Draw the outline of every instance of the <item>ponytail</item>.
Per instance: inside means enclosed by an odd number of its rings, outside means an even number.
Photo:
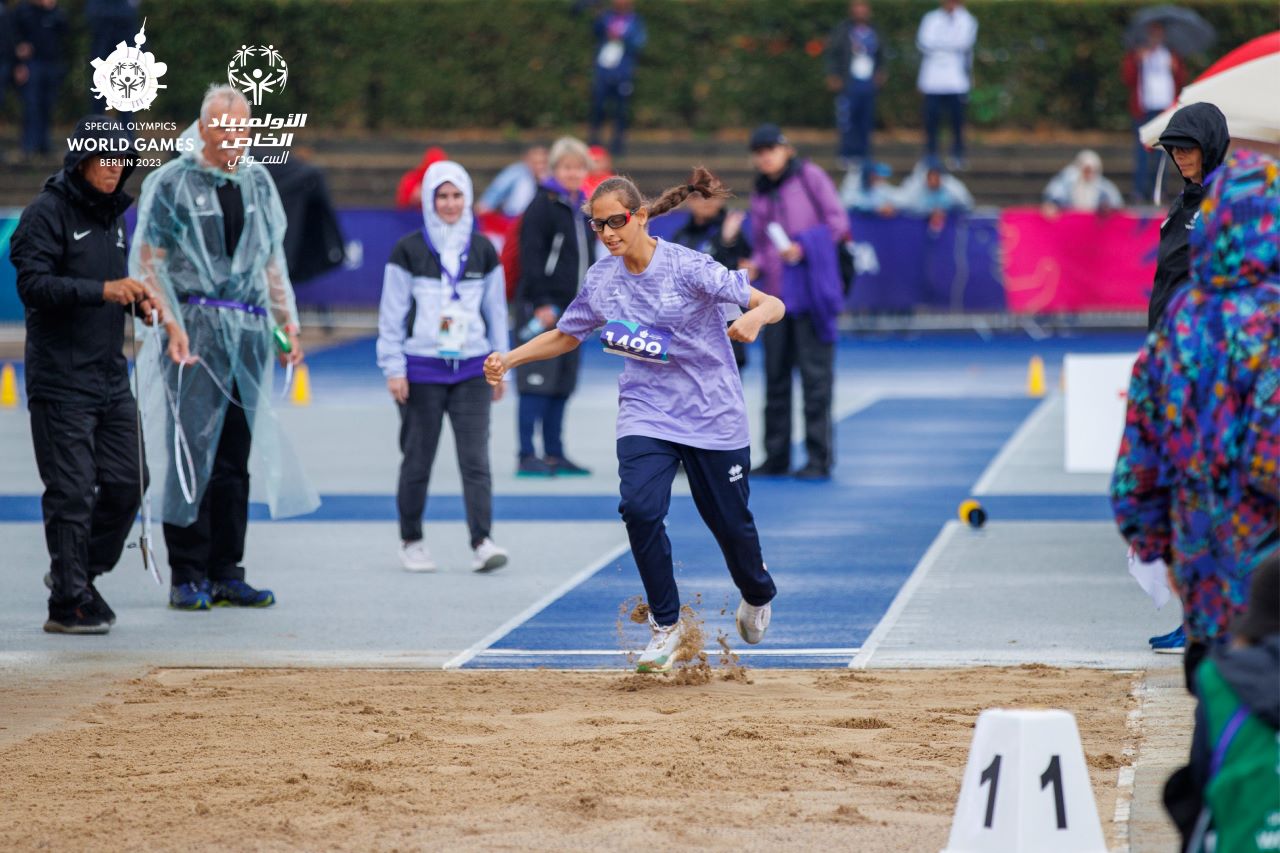
[[[688,183],[668,188],[654,202],[646,200],[629,178],[618,176],[607,179],[598,186],[583,206],[584,212],[591,216],[592,206],[597,199],[612,194],[629,210],[646,209],[650,218],[662,215],[678,207],[691,195],[696,193],[705,198],[727,198],[734,195],[715,175],[704,167],[699,166],[692,171]]]
[[[704,167],[698,166],[693,171],[687,184],[669,188],[647,207],[650,218],[662,215],[678,207],[691,195],[696,193],[705,198],[728,198],[733,194],[715,175]]]

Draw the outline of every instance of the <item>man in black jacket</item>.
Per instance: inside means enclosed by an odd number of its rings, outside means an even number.
[[[1182,193],[1175,199],[1161,228],[1157,264],[1148,314],[1148,332],[1156,325],[1173,295],[1187,281],[1189,274],[1189,234],[1198,219],[1205,181],[1225,160],[1230,140],[1226,119],[1220,109],[1210,103],[1197,103],[1182,108],[1173,115],[1158,141],[1179,169],[1185,183]]]
[[[35,200],[25,208],[12,238],[10,253],[26,315],[25,377],[36,460],[45,489],[42,504],[52,583],[46,632],[105,634],[116,617],[93,585],[97,576],[113,568],[120,556],[140,503],[140,450],[135,407],[123,353],[125,308],[147,319],[162,315],[160,304],[142,283],[128,277],[124,214],[133,199],[121,189],[134,167],[126,132],[118,122],[100,115],[81,119],[74,134],[80,147],[67,153],[62,170],[49,178]],[[169,351],[185,359],[185,338],[180,336]]]

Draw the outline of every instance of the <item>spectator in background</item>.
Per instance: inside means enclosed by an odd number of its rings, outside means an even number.
[[[930,231],[935,233],[941,230],[950,214],[971,210],[974,205],[972,195],[959,179],[947,173],[943,165],[935,158],[927,158],[916,166],[912,174],[903,184],[898,193],[901,207],[904,211],[927,217]]]
[[[671,242],[708,254],[718,263],[730,270],[736,270],[751,256],[751,246],[742,229],[747,214],[741,210],[726,210],[724,197],[716,195],[704,196],[698,193],[690,193],[684,203],[690,214],[687,223],[672,235]],[[731,340],[735,361],[740,370],[747,364],[747,347],[742,341]],[[741,308],[731,305],[723,305],[726,324],[731,325],[742,313]]]
[[[14,10],[15,52],[19,64],[15,72],[15,80],[20,88],[24,113],[22,139],[23,155],[29,157],[38,154],[47,155],[52,151],[50,132],[53,111],[61,84],[66,72],[65,47],[68,25],[65,13],[57,7],[57,0],[29,0]]]
[[[491,540],[492,490],[489,457],[491,403],[503,397],[504,382],[490,388],[482,373],[486,355],[509,348],[503,274],[495,247],[474,228],[471,177],[458,162],[444,161],[433,165],[424,176],[423,225],[400,239],[386,264],[379,310],[378,362],[401,418],[400,448],[403,455],[397,492],[401,544],[398,556],[405,571],[431,572],[438,568],[423,538],[423,520],[430,478],[446,413],[451,424],[462,484],[473,571],[488,572],[507,564],[508,553]]]
[[[760,289],[783,300],[787,311],[783,320],[763,330],[766,383],[764,424],[766,460],[752,472],[768,477],[791,474],[793,373],[799,370],[802,386],[807,462],[795,475],[799,479],[816,481],[828,479],[834,462],[832,414],[836,320],[843,298],[837,247],[850,236],[849,220],[831,180],[818,165],[799,159],[779,127],[770,124],[757,127],[749,141],[757,177],[750,208],[752,257],[743,264]]]
[[[1190,234],[1190,282],[1176,293],[1158,319],[1135,363],[1128,392],[1126,423],[1110,490],[1113,510],[1120,531],[1142,561],[1165,560],[1182,603],[1187,644],[1183,663],[1188,689],[1195,691],[1194,676],[1203,657],[1229,642],[1232,622],[1243,610],[1251,571],[1280,545],[1280,369],[1280,244],[1275,235],[1275,217],[1280,198],[1280,177],[1275,160],[1244,150],[1231,156],[1208,188]],[[1171,226],[1184,231],[1181,221],[1171,221]]]
[[[591,95],[590,118],[590,144],[602,144],[601,129],[604,122],[608,102],[612,103],[615,125],[614,135],[610,147],[614,154],[621,154],[624,149],[628,102],[634,90],[634,76],[637,59],[647,40],[647,33],[643,20],[634,10],[634,0],[612,0],[611,10],[600,13],[594,21],[594,32],[597,44],[594,81]],[[585,8],[597,4],[580,2],[576,8]]]
[[[522,214],[536,193],[539,185],[548,175],[548,152],[544,146],[536,145],[527,148],[521,160],[509,165],[498,173],[482,195],[476,206],[476,214],[483,215],[497,211],[508,217],[515,217]]]
[[[845,207],[865,213],[872,213],[887,217],[895,215],[899,206],[898,189],[888,182],[893,170],[885,163],[868,163],[864,168],[849,170],[841,186],[841,200]]]
[[[1158,143],[1173,161],[1184,181],[1184,189],[1171,205],[1161,229],[1157,257],[1157,263],[1148,315],[1148,331],[1154,329],[1169,302],[1179,288],[1188,280],[1191,263],[1189,244],[1190,233],[1200,215],[1200,206],[1205,193],[1205,181],[1225,160],[1230,141],[1225,115],[1214,104],[1198,103],[1180,109],[1171,118]]]
[[[591,161],[590,170],[583,184],[583,192],[585,196],[590,197],[596,187],[601,183],[614,175],[611,153],[605,147],[598,145],[591,145],[588,150]]]
[[[1079,152],[1073,162],[1054,176],[1044,190],[1042,208],[1045,216],[1054,217],[1062,210],[1092,213],[1104,212],[1123,207],[1123,197],[1114,183],[1103,177],[1101,157],[1095,152],[1087,149]]]
[[[417,209],[421,207],[421,201],[422,179],[431,165],[448,159],[446,152],[442,148],[434,146],[426,149],[419,165],[405,172],[399,182],[396,195],[396,207],[402,209]]]
[[[849,16],[833,29],[826,48],[828,88],[835,94],[836,123],[840,136],[838,155],[846,168],[865,161],[871,155],[871,137],[875,122],[876,95],[885,78],[883,67],[883,45],[877,32],[870,24],[871,8],[867,0],[854,0],[850,5]]]
[[[596,241],[581,210],[585,196],[580,189],[591,165],[587,147],[577,139],[566,137],[556,141],[549,154],[551,174],[522,216],[519,238],[520,278],[516,286],[515,315],[518,343],[522,343],[551,328],[574,299],[591,264]],[[567,402],[576,387],[580,356],[576,350],[552,359],[526,365],[517,372],[519,443],[518,476],[583,476],[591,472],[568,460],[563,445],[563,423]],[[537,456],[534,440],[540,427],[544,456]]]
[[[1147,28],[1147,41],[1125,54],[1121,68],[1121,76],[1129,91],[1129,107],[1135,134],[1134,189],[1134,202],[1141,204],[1150,203],[1153,198],[1155,183],[1163,167],[1163,159],[1158,151],[1148,151],[1142,143],[1139,130],[1142,126],[1174,103],[1186,80],[1185,67],[1180,57],[1164,45],[1164,25],[1153,21]]]
[[[939,126],[944,112],[948,113],[952,132],[952,154],[948,164],[952,170],[963,169],[965,152],[963,138],[966,106],[972,83],[973,52],[978,31],[978,22],[964,7],[962,0],[943,0],[940,7],[923,15],[917,34],[917,46],[922,56],[917,86],[924,96],[924,118],[926,134],[926,154],[935,158],[939,153]]]

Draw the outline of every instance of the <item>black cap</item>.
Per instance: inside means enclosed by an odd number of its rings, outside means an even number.
[[[753,151],[788,144],[787,139],[780,128],[775,124],[765,124],[758,127],[752,132],[749,142],[749,149]]]
[[[1253,572],[1246,611],[1232,623],[1232,633],[1236,636],[1251,642],[1258,642],[1269,636],[1280,634],[1280,553],[1273,553],[1270,557],[1261,562]]]

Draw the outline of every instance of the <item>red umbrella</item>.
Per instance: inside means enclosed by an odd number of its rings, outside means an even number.
[[[1149,147],[1154,147],[1174,112],[1189,104],[1203,102],[1213,103],[1223,111],[1232,137],[1275,144],[1280,141],[1280,30],[1252,40],[1225,55],[1212,65],[1192,83],[1183,89],[1176,103],[1141,128],[1141,140]]]

